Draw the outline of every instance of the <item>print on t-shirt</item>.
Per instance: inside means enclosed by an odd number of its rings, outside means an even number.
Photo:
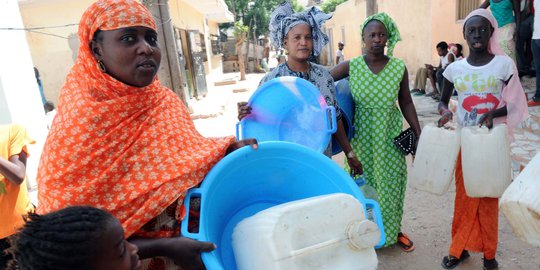
[[[497,108],[500,104],[501,100],[501,93],[506,81],[513,73],[513,64],[507,56],[502,56],[496,55],[488,64],[481,66],[471,66],[466,60],[455,62],[448,66],[443,74],[448,80],[454,84],[454,87],[458,93],[458,101],[457,118],[459,126],[472,126],[477,124],[482,115]]]

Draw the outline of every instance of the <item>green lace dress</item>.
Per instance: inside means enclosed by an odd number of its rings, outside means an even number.
[[[386,246],[397,243],[397,235],[401,230],[401,225],[407,177],[405,157],[397,150],[392,141],[402,130],[402,115],[397,106],[397,102],[400,85],[405,70],[405,66],[402,60],[391,57],[388,63],[378,74],[374,74],[367,65],[362,56],[350,60],[350,87],[355,105],[354,123],[356,130],[351,142],[355,154],[360,157],[367,185],[372,186],[377,192],[383,218],[383,223],[386,235]]]

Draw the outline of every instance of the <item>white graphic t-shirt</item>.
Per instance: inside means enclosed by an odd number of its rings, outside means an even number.
[[[457,61],[448,66],[442,75],[455,85],[454,86],[458,93],[457,123],[463,127],[477,125],[480,118],[483,114],[497,108],[501,99],[501,92],[505,83],[513,73],[514,68],[512,60],[507,55],[496,55],[488,64],[481,66],[473,66],[469,64],[466,58],[461,61]]]

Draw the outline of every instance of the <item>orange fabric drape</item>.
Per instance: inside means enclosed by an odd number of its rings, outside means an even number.
[[[498,235],[498,198],[471,198],[466,195],[463,179],[461,152],[459,154],[456,165],[455,179],[456,183],[456,191],[454,213],[452,228],[452,242],[450,248],[450,255],[460,258],[462,251],[467,250],[475,252],[483,252],[486,259],[494,259],[496,254]]]
[[[157,29],[151,13],[136,0],[100,0],[89,7],[82,17],[79,26],[80,47],[77,60],[67,77],[58,102],[58,113],[53,123],[42,154],[38,172],[39,203],[38,212],[42,214],[72,205],[92,205],[109,211],[121,221],[127,237],[131,235],[177,199],[182,199],[187,189],[200,183],[212,166],[223,157],[227,147],[234,141],[233,137],[214,139],[204,138],[197,132],[186,108],[174,93],[160,84],[157,77],[151,85],[141,88],[129,86],[100,71],[90,50],[89,43],[96,30],[110,30],[132,26],[144,26]]]

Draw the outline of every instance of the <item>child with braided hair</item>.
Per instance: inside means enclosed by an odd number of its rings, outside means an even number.
[[[18,233],[10,238],[12,247],[10,251],[17,262],[19,269],[24,270],[61,270],[65,269],[94,270],[137,270],[141,269],[141,263],[137,254],[138,250],[137,246],[128,242],[124,237],[124,231],[119,221],[106,211],[88,206],[73,206],[43,215],[30,213],[26,218],[26,224]]]

